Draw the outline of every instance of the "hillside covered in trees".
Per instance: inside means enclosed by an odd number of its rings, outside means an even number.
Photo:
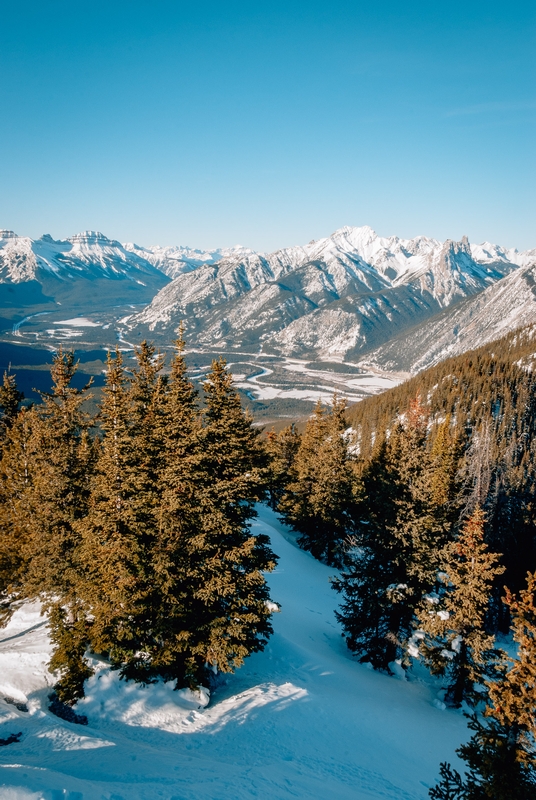
[[[345,410],[345,403],[335,396],[331,407],[317,406],[302,435],[292,426],[278,434],[268,433],[268,447],[272,455],[271,502],[298,534],[298,543],[316,557],[341,569],[332,586],[342,597],[337,617],[351,652],[376,669],[391,672],[395,663],[407,671],[416,659],[444,678],[444,700],[450,706],[472,708],[473,739],[459,751],[472,770],[467,782],[443,764],[442,781],[432,798],[527,798],[536,785],[535,713],[536,689],[532,673],[520,663],[536,658],[534,602],[534,576],[536,572],[536,379],[533,372],[536,344],[534,327],[528,327],[480,349],[448,360],[390,391]],[[517,642],[523,641],[514,667],[494,639],[498,632],[506,633],[512,624]],[[483,702],[489,719],[483,723],[476,713]],[[507,719],[503,709],[510,704],[518,710]]]
[[[187,377],[183,355],[184,341],[178,340],[169,378],[162,375],[163,359],[145,342],[136,350],[137,368],[127,373],[119,350],[109,356],[104,396],[97,419],[83,410],[89,388],[73,388],[72,380],[76,370],[73,353],[58,351],[52,367],[53,389],[36,405],[19,409],[21,398],[12,376],[5,375],[0,401],[3,410],[0,473],[0,598],[3,617],[7,619],[18,601],[37,598],[47,613],[54,649],[50,666],[59,677],[55,688],[60,701],[71,703],[84,694],[84,682],[91,674],[85,654],[88,650],[105,655],[122,676],[146,683],[162,677],[193,688],[208,680],[209,672],[232,672],[250,653],[263,649],[271,632],[271,603],[263,573],[272,570],[276,561],[265,536],[252,536],[247,522],[256,515],[252,505],[263,496],[266,457],[250,417],[244,412],[224,362],[215,361],[205,383],[203,412],[199,410],[197,394]]]
[[[13,376],[6,373],[0,395],[2,411],[0,478],[0,601],[5,621],[23,601],[39,600],[48,620],[53,648],[49,667],[56,679],[51,709],[83,722],[72,709],[93,673],[92,655],[105,660],[122,678],[144,684],[166,680],[194,690],[216,675],[236,670],[248,655],[264,650],[272,631],[270,616],[279,607],[270,598],[265,576],[277,563],[266,534],[251,530],[255,502],[266,499],[296,533],[298,544],[332,569],[333,607],[350,652],[377,672],[410,674],[416,661],[442,680],[443,705],[468,711],[473,738],[457,752],[469,767],[465,776],[443,763],[439,784],[429,791],[434,800],[527,800],[536,787],[535,675],[536,651],[536,521],[534,329],[529,327],[489,346],[441,364],[389,392],[346,410],[345,400],[335,396],[330,406],[319,402],[301,434],[294,425],[262,434],[242,407],[225,362],[215,360],[203,386],[202,403],[187,375],[183,338],[178,339],[169,375],[163,375],[163,359],[146,341],[135,351],[137,368],[126,371],[119,349],[108,357],[105,386],[97,417],[86,411],[90,387],[74,388],[74,354],[59,350],[52,366],[53,389],[35,406],[24,406]],[[510,657],[496,642],[511,629],[518,654]]]

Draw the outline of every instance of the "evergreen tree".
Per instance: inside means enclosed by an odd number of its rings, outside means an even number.
[[[192,607],[189,648],[197,676],[203,675],[205,664],[224,672],[234,671],[249,654],[263,649],[272,630],[268,605],[269,591],[262,573],[274,569],[276,559],[264,534],[252,535],[248,522],[255,514],[254,503],[264,496],[266,475],[265,457],[250,415],[244,412],[224,360],[215,361],[204,385],[206,410],[199,443],[201,456],[197,473],[196,499],[199,511],[200,527],[194,541],[196,548],[190,553],[188,577]]]
[[[532,752],[532,758],[536,769],[536,682],[536,572],[527,575],[527,587],[517,599],[507,588],[504,601],[510,611],[512,620],[513,640],[518,644],[517,658],[508,658],[501,678],[488,684],[491,707],[489,713],[503,725],[510,727],[528,750]]]
[[[360,656],[360,660],[370,662],[374,668],[388,671],[390,663],[396,658],[401,646],[399,636],[404,619],[408,614],[405,607],[407,570],[403,543],[393,534],[396,528],[398,483],[390,443],[383,439],[376,441],[373,453],[362,474],[363,490],[362,499],[356,510],[354,533],[347,542],[341,578],[333,580],[333,588],[344,595],[340,612],[335,612],[344,629],[346,641],[350,650]]]
[[[342,579],[334,581],[334,588],[345,596],[338,618],[343,625],[349,647],[377,669],[389,670],[389,664],[398,657],[407,666],[406,643],[411,633],[415,610],[421,597],[433,588],[441,549],[450,535],[456,512],[457,481],[456,476],[456,438],[451,434],[449,420],[439,426],[431,451],[428,442],[429,413],[418,396],[412,400],[404,419],[391,430],[390,436],[377,439],[372,455],[362,470],[363,495],[354,517],[355,533],[346,552]]]
[[[344,413],[347,402],[334,396],[331,408],[327,409],[319,401],[316,406],[313,415],[308,421],[293,463],[292,477],[280,502],[278,508],[287,523],[300,533],[298,543],[317,558],[325,560],[329,565],[340,564],[342,559],[342,545],[345,539],[352,531],[352,513],[357,484],[343,431],[347,428]]]
[[[462,448],[459,433],[453,427],[451,416],[447,415],[446,419],[437,426],[430,454],[430,500],[435,518],[443,522],[445,529],[450,531],[451,527],[457,520],[461,503],[461,481],[458,475],[460,462],[462,455]]]
[[[439,553],[451,535],[453,521],[456,517],[454,498],[456,487],[454,460],[453,455],[455,447],[447,422],[440,426],[432,450],[428,447],[429,410],[423,406],[418,394],[410,403],[404,423],[394,430],[391,443],[392,455],[398,474],[398,487],[396,496],[397,514],[394,533],[403,546],[407,575],[405,580],[408,612],[413,613],[421,597],[434,586],[436,571],[439,565]]]
[[[512,613],[514,640],[518,646],[518,658],[507,658],[500,670],[500,677],[487,683],[490,702],[485,712],[487,719],[481,722],[475,713],[470,719],[469,728],[475,732],[470,741],[456,751],[468,766],[468,776],[460,783],[460,777],[447,765],[441,765],[441,782],[429,793],[434,800],[451,797],[462,800],[526,800],[536,795],[536,609],[535,605],[536,575],[528,573],[527,590],[521,592],[519,600],[507,590],[505,601]],[[446,794],[453,781],[459,794]]]
[[[7,620],[11,613],[11,601],[17,599],[20,593],[25,561],[22,553],[27,535],[27,519],[26,506],[29,498],[28,489],[29,482],[28,463],[31,436],[29,423],[30,417],[22,417],[17,424],[24,395],[17,388],[15,377],[5,370],[0,391],[0,623]]]
[[[468,774],[463,778],[447,764],[441,764],[441,782],[428,792],[432,800],[529,800],[535,796],[536,788],[536,771],[534,762],[530,763],[520,757],[520,748],[519,743],[510,726],[501,724],[493,717],[483,724],[474,713],[468,725],[474,733],[471,739],[466,745],[462,745],[456,752],[468,765]]]
[[[36,458],[37,442],[36,429],[38,422],[35,409],[23,409],[7,430],[0,466],[0,622],[5,622],[11,616],[12,602],[25,596],[24,585],[32,550],[30,543],[33,528],[34,504],[32,500],[33,486],[33,468]]]
[[[22,581],[22,595],[39,598],[44,612],[48,612],[52,638],[55,648],[51,665],[61,673],[56,689],[61,698],[72,699],[81,693],[83,682],[89,673],[83,657],[86,645],[85,616],[79,600],[80,586],[83,579],[83,569],[80,558],[80,539],[76,526],[87,510],[89,476],[93,466],[93,449],[89,440],[91,417],[81,408],[88,397],[87,388],[77,389],[71,385],[77,366],[72,352],[65,352],[60,348],[53,360],[51,374],[53,386],[50,392],[41,393],[42,403],[23,416],[31,423],[31,454],[28,448],[25,506],[25,522],[27,534],[24,538],[23,556],[27,564]],[[74,696],[64,695],[64,679],[71,669],[69,681],[77,686]]]
[[[276,433],[273,429],[266,434],[265,448],[269,459],[269,470],[268,481],[269,503],[274,510],[278,509],[279,503],[291,478],[295,459],[300,445],[301,438],[293,422],[291,425],[284,428],[280,433]]]
[[[153,668],[167,679],[174,679],[193,688],[204,678],[203,641],[197,634],[198,619],[202,619],[204,604],[198,593],[202,582],[198,575],[203,526],[201,512],[198,498],[203,484],[201,433],[201,424],[197,406],[197,393],[187,376],[187,367],[184,355],[185,343],[181,327],[172,364],[163,417],[164,427],[164,460],[161,482],[162,491],[160,525],[153,557],[153,563],[158,595],[155,629],[159,646],[152,654]]]
[[[446,700],[457,708],[463,700],[473,703],[480,697],[477,686],[482,686],[484,678],[498,657],[498,653],[494,646],[494,637],[485,632],[484,625],[494,578],[504,572],[504,568],[498,565],[499,555],[489,552],[484,540],[485,514],[478,507],[464,525],[457,539],[447,545],[443,551],[443,565],[439,577],[440,591],[426,595],[417,611],[420,641],[420,651],[426,664],[434,674],[447,675],[449,683],[446,692]]]
[[[158,590],[153,573],[153,551],[158,534],[160,509],[158,493],[163,444],[157,440],[156,431],[162,428],[155,423],[160,417],[157,407],[162,404],[162,388],[159,378],[161,359],[154,359],[154,350],[144,342],[136,352],[138,367],[130,380],[125,374],[121,354],[117,349],[113,359],[109,353],[106,384],[104,388],[100,419],[103,436],[91,489],[88,514],[78,527],[84,542],[84,557],[87,573],[84,598],[91,614],[91,644],[95,651],[108,654],[113,666],[121,670],[122,676],[148,681],[152,676],[151,651],[156,646],[154,624]]]
[[[86,515],[88,495],[88,477],[92,468],[92,449],[89,444],[88,433],[92,421],[82,407],[88,397],[87,386],[80,390],[71,385],[77,368],[73,352],[63,352],[61,347],[53,360],[51,375],[53,384],[51,392],[41,393],[42,403],[36,407],[34,434],[37,438],[33,460],[29,467],[32,474],[32,518],[31,557],[27,589],[44,599],[55,595],[67,599],[77,596],[79,563],[78,556],[79,538],[75,530],[75,522]]]
[[[506,569],[504,581],[516,592],[523,588],[526,568],[536,563],[536,376],[532,369],[533,325],[470,352],[441,362],[391,390],[354,405],[348,412],[349,421],[357,432],[361,456],[365,461],[369,458],[374,441],[394,429],[402,411],[416,392],[427,398],[432,422],[451,416],[453,430],[460,443],[460,474],[463,479],[463,516],[469,516],[478,504],[485,509],[488,520],[486,537],[492,549],[503,554],[502,561]],[[489,621],[497,629],[507,631],[509,623],[506,607],[500,602],[503,581],[496,581],[492,596]]]
[[[9,430],[12,426],[19,413],[24,394],[17,389],[15,376],[4,370],[2,387],[0,385],[0,442],[6,437]]]
[[[464,796],[464,786],[463,779],[457,771],[452,769],[451,765],[444,761],[440,766],[440,773],[441,781],[437,786],[430,789],[429,796],[434,800],[461,800]]]
[[[124,677],[146,682],[160,676],[196,687],[206,676],[206,663],[225,672],[234,669],[252,651],[262,649],[271,630],[267,602],[268,592],[262,572],[273,567],[274,559],[265,536],[252,537],[247,522],[254,514],[253,503],[262,496],[264,476],[263,454],[250,418],[243,411],[224,364],[216,361],[206,385],[206,425],[201,426],[196,405],[196,393],[187,378],[182,336],[178,341],[169,381],[159,379],[160,362],[146,345],[137,352],[138,368],[130,381],[126,381],[119,354],[110,362],[101,415],[104,434],[91,495],[90,512],[83,526],[86,562],[93,567],[85,596],[92,614],[91,643],[95,650],[106,653]]]

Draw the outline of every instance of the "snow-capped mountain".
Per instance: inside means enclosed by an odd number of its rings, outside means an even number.
[[[198,267],[194,272],[180,274],[159,292],[147,308],[127,320],[128,328],[146,330],[151,335],[171,335],[181,320],[185,320],[191,337],[200,345],[215,347],[261,347],[265,351],[291,356],[322,357],[354,356],[382,343],[468,297],[478,294],[520,266],[530,262],[532,255],[485,244],[472,248],[465,236],[460,243],[448,240],[444,243],[421,236],[409,240],[379,237],[369,226],[358,228],[345,227],[326,238],[301,247],[286,248],[270,254],[252,253],[234,253],[213,264]]]
[[[156,246],[145,248],[133,243],[127,243],[123,245],[125,250],[132,253],[148,262],[163,272],[172,279],[183,273],[190,272],[200,266],[216,263],[226,258],[230,258],[235,256],[244,257],[251,255],[254,251],[239,245],[232,248],[221,248],[207,251],[181,246]]]
[[[374,350],[373,362],[389,369],[417,369],[449,353],[477,345],[479,335],[498,335],[533,317],[530,284],[536,263],[536,249],[522,253],[488,243],[472,245],[467,240],[442,242],[422,235],[412,239],[378,236],[369,226],[341,228],[327,238],[269,253],[258,253],[242,246],[204,251],[187,247],[144,247],[131,243],[123,244],[91,230],[59,241],[47,235],[35,240],[0,230],[0,300],[11,316],[20,339],[19,319],[33,319],[30,328],[25,321],[22,333],[29,340],[44,330],[49,341],[69,308],[78,315],[100,314],[101,344],[113,343],[117,337],[138,340],[143,336],[169,343],[183,319],[191,345],[212,350],[235,350],[304,359],[357,360]],[[50,315],[59,305],[61,320]],[[477,313],[481,323],[467,324]],[[78,330],[78,340],[90,335]],[[70,332],[61,328],[63,339]]]
[[[109,239],[101,233],[93,231],[86,231],[75,235],[65,240],[55,240],[48,234],[36,240],[19,236],[12,231],[0,230],[0,282],[19,283],[38,279],[39,275],[48,273],[63,280],[78,278],[99,277],[137,279],[137,271],[153,276],[159,273],[149,261],[135,253],[131,253],[117,241]]]
[[[57,241],[47,234],[36,240],[16,235],[13,231],[0,230],[0,282],[3,286],[2,298],[9,299],[11,293],[20,302],[26,299],[32,304],[36,287],[40,287],[43,300],[67,296],[72,303],[78,294],[78,304],[83,305],[86,299],[94,301],[99,295],[103,304],[123,296],[140,303],[149,302],[156,292],[170,280],[147,259],[128,251],[117,241],[109,239],[99,232],[89,231],[77,234],[65,240]],[[89,282],[96,286],[87,295]]]
[[[468,299],[434,317],[406,334],[396,338],[370,353],[364,358],[367,363],[388,371],[405,371],[416,373],[450,356],[457,355],[490,342],[519,327],[536,323],[536,249],[532,253],[532,265],[518,269],[476,296]],[[531,254],[526,254],[529,261]]]

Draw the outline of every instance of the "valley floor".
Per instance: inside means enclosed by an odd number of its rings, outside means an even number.
[[[355,662],[347,650],[333,614],[338,598],[328,583],[333,571],[297,548],[273,512],[262,506],[252,528],[267,532],[280,559],[276,572],[269,576],[272,598],[281,605],[281,613],[273,615],[275,633],[264,653],[253,655],[236,675],[228,676],[214,692],[209,706],[203,709],[203,700],[161,684],[144,688],[122,682],[100,662],[77,709],[88,717],[88,727],[65,722],[49,713],[47,697],[54,679],[46,670],[49,647],[46,625],[35,606],[23,606],[0,633],[0,740],[21,731],[21,741],[0,748],[0,796],[1,800],[218,800],[314,798],[320,800],[424,800],[436,780],[440,761],[447,760],[460,768],[453,750],[468,738],[463,714],[443,709],[437,699],[438,685],[415,676],[410,681],[378,674]],[[26,704],[29,711],[18,710],[13,702]]]

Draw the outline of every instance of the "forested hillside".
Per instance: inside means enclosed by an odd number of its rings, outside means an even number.
[[[472,739],[458,751],[471,770],[466,780],[444,763],[441,782],[430,794],[437,800],[492,798],[496,800],[526,800],[536,786],[535,728],[536,688],[531,664],[536,654],[535,582],[536,578],[536,427],[535,328],[530,326],[476,351],[444,362],[384,394],[364,401],[345,412],[345,402],[335,396],[330,408],[318,403],[301,436],[292,425],[280,433],[268,433],[268,448],[272,456],[271,502],[298,534],[298,543],[318,558],[342,569],[332,586],[342,596],[338,616],[350,651],[375,669],[391,672],[395,664],[408,671],[417,659],[444,680],[444,701],[449,706],[472,708]],[[517,659],[510,659],[496,644],[495,635],[511,626],[520,649]],[[483,705],[487,722],[478,715]]]
[[[487,542],[503,555],[509,586],[518,589],[523,586],[527,567],[536,566],[536,374],[533,368],[536,361],[536,326],[532,325],[514,332],[479,349],[448,359],[381,395],[369,398],[347,410],[348,422],[354,430],[360,459],[363,463],[371,457],[375,444],[399,423],[417,396],[426,410],[429,447],[433,447],[442,423],[449,419],[449,433],[458,448],[458,472],[461,509],[481,505],[486,512]]]
[[[58,350],[51,371],[53,387],[36,406],[24,406],[13,376],[6,374],[0,391],[1,421],[0,500],[0,610],[5,619],[24,601],[39,600],[48,618],[53,649],[50,666],[56,681],[50,709],[76,722],[88,721],[72,710],[93,673],[91,654],[96,654],[123,678],[144,684],[165,680],[194,690],[211,680],[210,675],[236,670],[248,655],[263,650],[272,632],[270,614],[280,608],[270,598],[265,576],[277,563],[267,536],[250,530],[254,502],[267,499],[297,534],[298,544],[332,568],[333,607],[350,652],[377,671],[410,673],[416,661],[442,679],[443,706],[469,710],[473,738],[457,751],[470,769],[465,777],[443,763],[440,782],[429,794],[436,800],[527,800],[536,786],[535,710],[536,610],[536,440],[535,327],[531,327],[423,373],[395,389],[346,410],[346,400],[335,395],[330,406],[318,402],[302,433],[293,425],[262,435],[242,406],[224,361],[215,359],[204,383],[202,400],[188,378],[181,333],[168,375],[163,375],[163,359],[147,341],[135,350],[136,368],[126,370],[119,350],[109,354],[102,400],[96,417],[85,409],[91,386],[76,389],[74,353]],[[512,658],[497,644],[496,635],[511,630],[519,652]]]
[[[243,410],[224,362],[215,360],[204,384],[204,406],[201,412],[196,391],[186,376],[183,340],[178,340],[169,378],[161,374],[163,360],[147,342],[136,350],[137,368],[127,373],[119,350],[109,355],[106,382],[97,418],[84,411],[89,387],[75,388],[72,384],[76,369],[73,353],[58,351],[51,369],[53,387],[37,405],[20,408],[21,397],[13,377],[6,373],[0,395],[1,416],[0,507],[0,614],[7,619],[18,601],[39,599],[48,615],[54,650],[50,666],[56,671],[58,700],[71,703],[84,694],[84,682],[91,674],[85,651],[104,654],[123,677],[147,683],[162,677],[193,688],[208,680],[210,672],[231,672],[251,653],[263,649],[270,634],[272,605],[263,573],[273,569],[276,559],[265,536],[252,536],[247,522],[255,516],[254,503],[263,496],[266,457],[251,419]]]

